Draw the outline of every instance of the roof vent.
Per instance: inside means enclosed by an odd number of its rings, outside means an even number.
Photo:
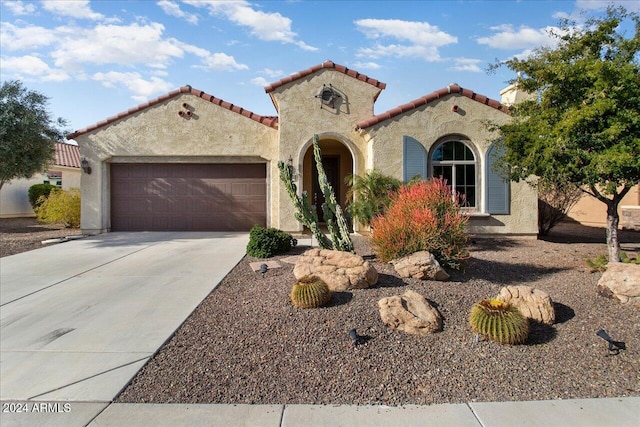
[[[328,106],[333,109],[335,108],[335,104],[341,97],[339,93],[334,89],[332,85],[327,85],[329,86],[323,84],[323,87],[320,93],[315,98],[320,98],[321,104],[321,109],[323,105]]]

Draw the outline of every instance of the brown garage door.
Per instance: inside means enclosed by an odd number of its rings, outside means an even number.
[[[248,231],[254,224],[266,225],[266,164],[111,164],[111,230],[116,231]]]

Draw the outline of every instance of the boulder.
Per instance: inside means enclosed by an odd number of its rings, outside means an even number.
[[[412,290],[408,290],[401,296],[393,296],[381,299],[378,304],[382,321],[388,326],[393,329],[398,329],[410,334],[417,335],[425,335],[442,330],[442,318],[438,310],[429,303],[426,298]]]
[[[343,291],[353,289],[362,289],[372,287],[378,280],[378,274],[377,270],[360,256],[349,252],[321,249],[314,248],[309,250],[302,254],[296,262],[293,272],[297,280],[309,275],[314,275],[320,278],[327,284],[331,291]]]
[[[640,307],[640,265],[636,264],[615,262],[611,262],[607,264],[607,268],[598,282],[598,293],[618,300],[624,304],[631,304]]]
[[[552,301],[548,294],[544,291],[527,286],[508,286],[502,288],[496,299],[500,300],[518,308],[525,317],[543,324],[552,325],[555,321],[555,312]]]
[[[410,255],[391,261],[397,273],[403,278],[408,278],[410,277],[423,280],[430,280],[445,281],[449,279],[449,275],[447,273],[440,265],[434,256],[434,255],[427,251],[420,251]]]

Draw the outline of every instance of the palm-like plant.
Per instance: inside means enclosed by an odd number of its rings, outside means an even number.
[[[391,194],[399,189],[403,183],[399,180],[385,175],[375,170],[367,172],[364,176],[350,175],[346,178],[346,183],[350,188],[346,196],[347,208],[353,219],[363,224],[370,225],[372,219],[379,215],[384,213],[390,201]]]

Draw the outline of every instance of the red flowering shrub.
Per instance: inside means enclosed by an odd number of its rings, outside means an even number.
[[[391,203],[383,216],[378,216],[372,220],[373,235],[372,240],[375,246],[378,258],[385,262],[423,250],[431,252],[442,265],[449,268],[460,269],[460,261],[468,257],[468,238],[465,228],[468,217],[460,211],[460,206],[453,200],[451,191],[443,179],[434,179],[402,187],[392,198]]]

